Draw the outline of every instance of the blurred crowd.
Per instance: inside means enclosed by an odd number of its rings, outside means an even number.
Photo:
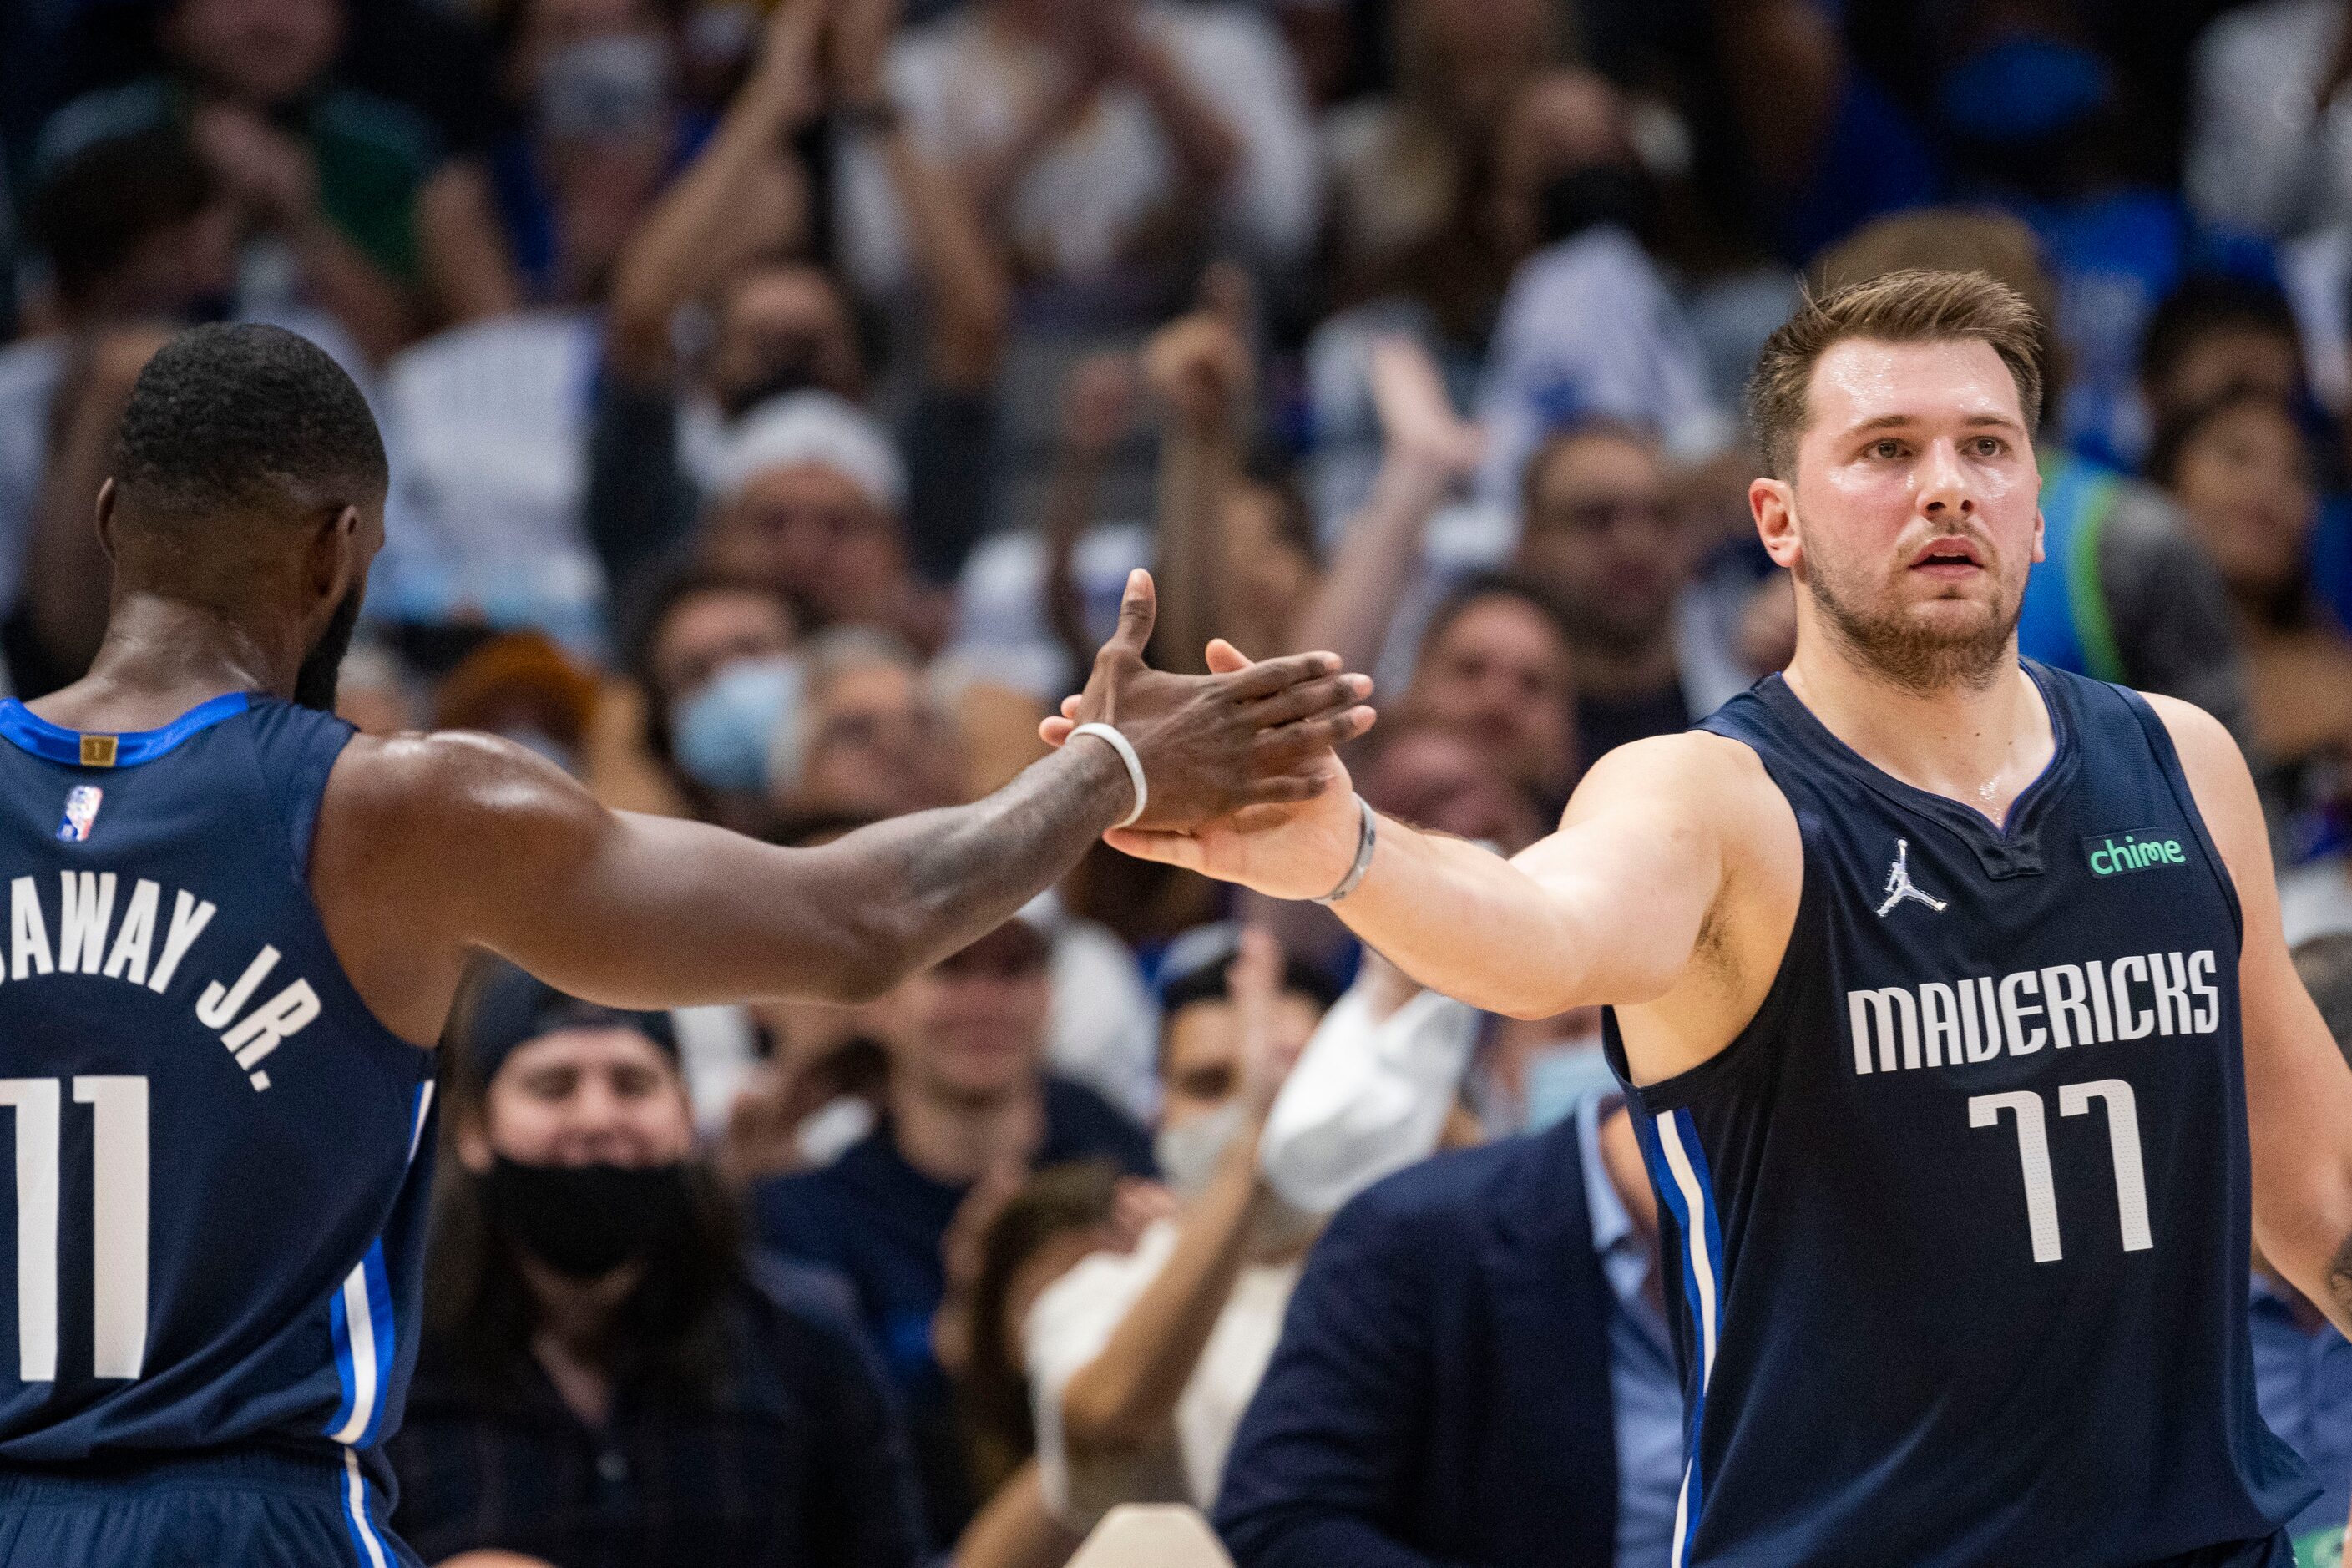
[[[615,807],[694,816],[793,846],[991,791],[1042,753],[1036,722],[1081,679],[1134,566],[1157,575],[1156,663],[1197,669],[1212,635],[1255,657],[1321,647],[1379,676],[1381,724],[1345,760],[1380,808],[1511,852],[1542,835],[1600,753],[1689,723],[1790,656],[1794,607],[1751,534],[1738,388],[1798,293],[1906,266],[1983,267],[2041,308],[2054,357],[2040,444],[2048,541],[2020,627],[2029,656],[2200,702],[2241,736],[2266,797],[2290,931],[2341,1039],[2352,1022],[2352,4],[2326,0],[18,0],[0,23],[0,665],[23,698],[74,679],[98,646],[110,578],[90,520],[115,419],[146,356],[178,324],[273,321],[326,346],[371,397],[393,455],[387,537],[341,692],[360,727],[483,729],[541,752]],[[433,1563],[1059,1565],[1114,1504],[1180,1500],[1209,1513],[1242,1565],[1664,1563],[1682,1444],[1648,1191],[1590,1015],[1505,1021],[1416,992],[1330,920],[1101,851],[1016,920],[878,1002],[618,1014],[486,970],[456,1026],[425,1358],[398,1439],[402,1530]],[[2352,1473],[2352,1352],[2258,1260],[2254,1337],[2266,1414],[2337,1485],[2302,1525],[2343,1521]]]

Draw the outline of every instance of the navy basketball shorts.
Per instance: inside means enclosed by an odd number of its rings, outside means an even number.
[[[93,1461],[68,1466],[0,1466],[0,1568],[423,1568],[385,1526],[386,1500],[353,1462],[264,1450],[244,1450],[158,1459]]]

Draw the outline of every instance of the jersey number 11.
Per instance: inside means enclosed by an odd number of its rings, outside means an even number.
[[[89,1075],[71,1079],[72,1100],[93,1108],[93,1377],[135,1380],[142,1373],[146,1331],[149,1223],[149,1079],[144,1077]],[[14,1107],[17,1336],[20,1380],[27,1384],[55,1382],[58,1359],[61,1082],[56,1079],[0,1079],[0,1106]]]

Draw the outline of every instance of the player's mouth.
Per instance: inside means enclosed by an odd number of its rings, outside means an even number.
[[[1974,541],[1961,536],[1945,536],[1929,542],[1921,547],[1909,563],[1909,570],[1937,579],[1960,580],[1984,570],[1981,550]]]

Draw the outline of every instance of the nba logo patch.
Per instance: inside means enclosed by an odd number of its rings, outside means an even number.
[[[55,833],[59,841],[79,842],[87,841],[103,798],[103,789],[94,784],[79,784],[70,789],[66,801],[63,818]]]

